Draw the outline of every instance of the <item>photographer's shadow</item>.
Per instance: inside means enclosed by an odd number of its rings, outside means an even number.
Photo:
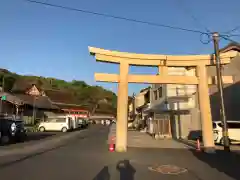
[[[104,166],[104,167],[96,176],[93,180],[110,180],[110,176],[109,171],[107,166]]]
[[[120,176],[120,180],[134,180],[134,176],[136,172],[135,168],[130,164],[129,160],[121,160],[123,161],[119,161],[116,168],[119,172]]]

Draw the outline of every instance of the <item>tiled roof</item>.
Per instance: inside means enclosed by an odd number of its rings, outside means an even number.
[[[14,94],[14,96],[18,97],[20,99],[25,103],[23,104],[27,104],[29,105],[37,107],[35,108],[50,109],[59,109],[56,105],[52,104],[48,97],[44,96],[40,96],[36,97],[24,94]]]
[[[89,110],[93,107],[81,105],[77,105],[63,104],[53,104],[59,107],[61,109],[70,109],[85,110]]]
[[[240,44],[237,42],[233,42],[229,44],[225,47],[221,49],[220,50],[221,53],[224,53],[232,50],[240,52]]]
[[[23,105],[24,103],[21,99],[9,93],[4,92],[0,92],[0,97],[5,96],[6,96],[6,101],[7,101],[13,104],[18,105]]]

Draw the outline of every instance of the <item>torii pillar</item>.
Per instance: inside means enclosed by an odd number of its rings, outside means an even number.
[[[127,125],[128,113],[127,109],[128,105],[128,78],[129,64],[127,63],[122,62],[121,64],[120,62],[120,71],[118,87],[118,91],[117,110],[117,118],[116,127],[117,125],[116,132],[116,151],[119,152],[125,152],[127,149]]]
[[[202,135],[203,139],[204,147],[205,152],[209,152],[210,153],[215,152],[215,145],[212,143],[214,142],[212,120],[210,102],[209,96],[208,79],[206,70],[206,66],[203,64],[197,66],[197,75],[199,79],[198,88],[198,94],[199,100],[200,112],[202,128]]]

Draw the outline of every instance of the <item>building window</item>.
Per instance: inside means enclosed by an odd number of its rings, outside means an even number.
[[[159,99],[160,97],[161,99],[162,95],[163,91],[162,93],[162,87],[158,88]]]
[[[156,101],[157,99],[157,90],[154,91],[154,97]]]

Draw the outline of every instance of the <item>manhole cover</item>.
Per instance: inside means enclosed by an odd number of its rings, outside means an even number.
[[[161,166],[156,165],[156,166],[149,167],[148,169],[152,171],[158,172],[164,174],[170,174],[175,175],[187,172],[187,169],[183,168],[173,165],[159,165]]]

